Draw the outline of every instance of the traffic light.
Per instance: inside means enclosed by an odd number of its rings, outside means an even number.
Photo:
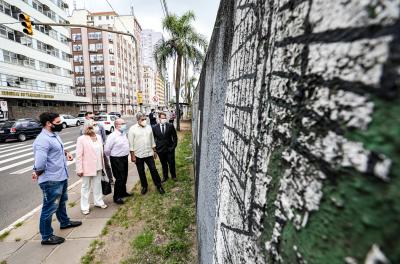
[[[33,31],[32,27],[33,23],[30,19],[30,16],[26,14],[22,13],[19,16],[20,19],[24,21],[21,22],[21,24],[24,28],[23,31],[24,33],[29,35],[33,35]]]

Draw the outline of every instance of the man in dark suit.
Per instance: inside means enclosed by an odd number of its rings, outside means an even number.
[[[155,141],[156,145],[156,151],[160,159],[162,165],[163,177],[162,183],[168,180],[168,168],[172,179],[176,181],[175,156],[175,149],[177,145],[178,140],[176,131],[174,125],[168,122],[167,117],[165,113],[159,113],[160,123],[152,127]]]
[[[151,111],[149,115],[150,125],[153,126],[157,125],[157,121],[156,116],[155,109],[151,109]]]

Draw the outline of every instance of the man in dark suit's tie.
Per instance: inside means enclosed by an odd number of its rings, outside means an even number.
[[[168,169],[172,179],[176,180],[175,157],[175,149],[177,145],[177,134],[174,125],[168,122],[167,117],[165,113],[159,113],[160,123],[152,127],[155,140],[156,144],[156,151],[160,159],[162,166],[163,174],[163,178],[162,182],[168,181]]]

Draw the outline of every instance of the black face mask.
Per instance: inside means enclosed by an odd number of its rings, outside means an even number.
[[[61,132],[63,128],[63,125],[61,124],[53,124],[52,122],[52,126],[51,128],[52,132]]]

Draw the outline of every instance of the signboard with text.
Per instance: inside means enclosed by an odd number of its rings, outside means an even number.
[[[3,112],[8,112],[8,108],[7,101],[0,101],[0,110]]]

